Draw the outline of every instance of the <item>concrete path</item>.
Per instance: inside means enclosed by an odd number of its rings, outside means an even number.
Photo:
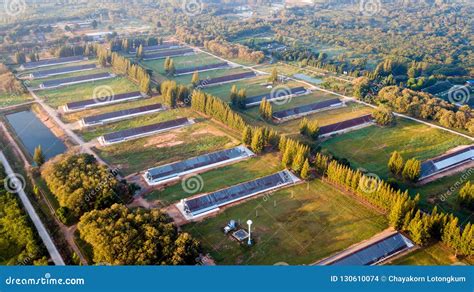
[[[42,222],[36,212],[34,208],[26,194],[21,187],[18,191],[18,195],[24,207],[35,226],[37,230],[39,235],[48,251],[55,265],[65,265],[65,264],[60,254],[51,238]],[[16,176],[9,163],[2,151],[0,151],[0,160],[4,167],[7,175],[17,186],[22,184]]]

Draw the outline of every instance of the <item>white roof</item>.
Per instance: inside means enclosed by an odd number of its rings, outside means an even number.
[[[470,150],[465,152],[459,153],[459,154],[440,161],[434,163],[435,166],[438,170],[446,168],[457,164],[461,162],[469,159],[474,160],[474,148]]]

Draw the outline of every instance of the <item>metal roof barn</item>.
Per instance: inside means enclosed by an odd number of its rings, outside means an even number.
[[[181,118],[173,120],[150,125],[129,129],[107,134],[103,136],[99,137],[99,142],[103,145],[109,145],[126,141],[140,138],[160,133],[174,129],[183,127],[194,123],[186,118]]]
[[[184,199],[182,202],[184,206],[185,215],[197,216],[206,213],[217,211],[221,207],[229,204],[238,201],[263,193],[278,189],[290,185],[294,184],[301,181],[288,170],[284,170],[274,174],[236,185],[214,192],[189,199]]]
[[[213,78],[206,79],[204,80],[200,80],[199,85],[202,89],[202,87],[206,87],[214,85],[222,84],[244,79],[251,78],[256,76],[255,72],[251,71],[250,72],[246,72],[235,74],[229,75]]]
[[[289,109],[281,111],[275,112],[273,114],[273,118],[280,121],[283,120],[287,120],[297,118],[317,112],[325,110],[328,110],[340,107],[344,105],[342,101],[336,98],[332,99],[318,102]]]
[[[52,76],[60,75],[70,73],[83,71],[95,69],[97,65],[93,64],[88,64],[84,65],[71,66],[60,68],[55,69],[45,70],[30,73],[31,78],[38,79],[42,78],[46,78]]]
[[[132,118],[142,115],[149,114],[161,111],[165,109],[162,104],[157,104],[149,105],[140,107],[110,112],[93,116],[86,117],[82,119],[83,126],[101,125],[105,123],[117,121],[125,119]]]
[[[460,165],[474,161],[474,146],[470,146],[441,156],[436,158],[425,161],[421,164],[421,171],[420,180],[430,177],[434,175],[453,168],[460,166]]]
[[[254,153],[244,146],[240,146],[219,151],[191,158],[186,160],[181,161],[149,169],[145,172],[144,177],[149,185],[156,185],[179,179],[188,174],[196,172],[200,172],[219,166],[226,165],[230,163],[237,162],[252,156],[254,156]]]
[[[213,70],[228,67],[228,63],[226,62],[222,62],[218,63],[199,66],[176,69],[174,74],[175,76],[182,75],[190,74],[196,72],[200,72]]]
[[[136,99],[143,98],[142,92],[136,91],[134,92],[124,93],[111,96],[107,96],[99,98],[91,99],[80,101],[68,103],[65,106],[65,111],[67,112],[83,110],[87,109],[87,108],[103,106],[107,105],[126,101]]]
[[[325,137],[323,136],[328,136],[347,130],[357,128],[364,125],[369,125],[373,123],[373,119],[371,115],[370,114],[362,116],[337,123],[324,126],[320,127],[319,134],[320,136]]]
[[[19,68],[23,70],[51,66],[83,61],[88,59],[87,58],[81,55],[79,56],[74,56],[61,58],[47,59],[34,62],[30,62],[22,64]]]
[[[413,247],[414,245],[410,240],[398,232],[394,234],[369,245],[357,251],[328,264],[329,265],[349,265],[353,266],[368,265],[373,265],[385,260],[397,254]]]
[[[151,60],[160,59],[168,57],[180,56],[188,54],[194,53],[194,50],[190,48],[184,48],[182,49],[171,50],[156,52],[158,53],[147,54],[146,53],[143,59],[144,60]]]
[[[68,85],[72,85],[77,84],[94,81],[108,79],[115,77],[115,75],[114,74],[106,73],[98,73],[96,74],[87,75],[81,76],[73,77],[44,81],[44,82],[40,84],[40,88],[45,89],[55,88]]]
[[[260,95],[249,97],[245,99],[245,103],[246,107],[248,107],[260,104],[264,98],[268,101],[272,101],[287,98],[292,96],[305,94],[309,92],[303,87],[295,87],[297,88],[292,88],[288,91],[284,90],[280,91],[278,91],[274,94],[272,94],[272,92]]]

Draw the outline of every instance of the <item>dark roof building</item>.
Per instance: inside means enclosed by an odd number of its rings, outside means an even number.
[[[264,98],[268,101],[271,101],[283,99],[298,95],[302,95],[308,93],[308,91],[303,87],[295,87],[297,88],[292,88],[288,90],[280,90],[272,91],[272,92],[260,95],[249,97],[245,99],[245,103],[246,107],[255,106],[260,104]]]
[[[249,157],[254,156],[254,153],[244,146],[239,146],[232,148],[219,151],[207,154],[181,161],[149,169],[145,172],[144,177],[149,185],[157,185],[180,179],[184,176],[193,173],[200,172],[221,166],[240,161]]]
[[[175,70],[175,76],[190,74],[196,72],[201,72],[213,70],[228,67],[228,63],[226,62],[223,62],[219,63],[212,64],[197,66],[178,69]]]
[[[206,79],[204,80],[200,80],[199,85],[199,87],[207,87],[220,84],[223,84],[236,81],[239,80],[251,78],[256,76],[256,74],[252,71],[248,72],[246,72],[235,74],[218,77]]]
[[[109,145],[113,144],[127,141],[144,137],[168,131],[174,129],[180,128],[193,123],[193,121],[186,118],[182,118],[173,120],[150,125],[129,129],[107,134],[103,136],[99,137],[99,142],[103,145]]]
[[[274,190],[290,185],[292,185],[301,181],[288,170],[284,170],[274,174],[236,185],[214,192],[202,195],[189,199],[184,199],[179,203],[183,206],[178,206],[178,209],[182,207],[183,214],[187,217],[193,217],[216,211],[220,208],[231,203]]]
[[[436,158],[425,161],[421,164],[421,171],[420,180],[422,180],[432,176],[454,168],[474,161],[474,146],[469,146],[459,150],[440,156]]]
[[[143,60],[151,60],[162,59],[167,57],[171,57],[187,55],[195,53],[194,52],[194,50],[190,48],[183,48],[181,49],[172,50],[160,51],[155,53],[145,54]]]
[[[48,77],[65,74],[83,71],[92,70],[96,68],[96,64],[88,64],[84,65],[81,65],[64,67],[55,69],[46,70],[38,71],[30,73],[30,77],[34,79],[46,78]]]
[[[49,59],[39,60],[41,61],[31,62],[25,63],[20,66],[20,70],[32,69],[37,68],[51,66],[70,63],[78,62],[82,61],[87,60],[87,58],[81,55],[82,56],[76,56],[60,58]]]
[[[115,77],[115,76],[116,75],[105,72],[107,73],[100,73],[88,75],[73,77],[44,81],[44,82],[40,84],[40,88],[43,89],[48,89],[60,87],[64,86],[77,84],[89,82],[100,80],[109,79]]]
[[[325,110],[329,110],[343,106],[345,104],[340,100],[336,98],[334,99],[326,100],[314,103],[293,108],[281,111],[273,112],[273,118],[279,122],[297,118]]]
[[[64,107],[64,111],[67,112],[77,111],[84,110],[88,108],[109,105],[114,103],[118,103],[130,100],[138,99],[144,97],[141,92],[137,91],[115,95],[98,98],[68,103]]]
[[[112,112],[102,114],[83,118],[81,122],[84,127],[89,126],[101,125],[107,123],[114,122],[139,116],[158,112],[164,110],[164,107],[160,103],[156,104],[139,107],[128,109]]]
[[[181,47],[178,43],[172,42],[168,42],[170,43],[164,43],[159,45],[145,46],[144,45],[143,50],[146,54],[146,52],[152,52],[167,49],[172,49],[181,48]],[[136,53],[136,52],[138,48],[131,48],[129,52],[132,53]]]
[[[407,238],[400,233],[397,232],[379,240],[361,249],[355,251],[344,256],[340,257],[333,261],[323,264],[323,265],[346,266],[376,265],[398,254],[414,247],[414,244]]]
[[[324,137],[348,131],[370,125],[373,123],[373,117],[369,114],[363,116],[344,121],[337,123],[325,126],[320,127],[319,134],[320,137]]]

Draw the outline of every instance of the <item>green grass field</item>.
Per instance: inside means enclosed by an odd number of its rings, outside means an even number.
[[[294,187],[281,190],[269,195],[256,198],[225,210],[215,217],[209,218],[201,222],[193,223],[183,226],[184,231],[189,232],[202,242],[205,252],[209,252],[218,264],[237,264],[270,265],[281,262],[285,262],[291,265],[304,264],[309,264],[342,250],[357,242],[368,238],[388,227],[384,216],[368,208],[346,195],[319,180],[315,180],[308,184],[304,183]],[[248,247],[244,244],[240,244],[223,234],[222,229],[232,219],[237,220],[243,223],[250,219],[254,221],[252,234],[255,242],[254,246]]]
[[[107,89],[111,88],[114,94],[119,94],[138,90],[138,87],[130,80],[124,77],[117,77],[110,79],[102,80],[91,82],[68,86],[58,88],[49,90],[41,90],[36,92],[38,96],[44,99],[48,105],[56,108],[70,102],[79,101],[93,98],[94,88],[103,87]]]
[[[383,179],[388,179],[390,175],[387,167],[387,163],[392,152],[399,151],[405,159],[416,158],[422,161],[439,155],[457,146],[471,144],[468,139],[412,121],[404,119],[398,119],[395,126],[388,128],[373,126],[355,131],[326,140],[321,145],[324,152],[330,152],[339,158],[347,158],[353,168],[361,168],[378,175]],[[420,192],[421,198],[420,206],[427,211],[431,210],[436,204],[441,211],[452,212],[459,216],[462,221],[466,220],[473,214],[465,210],[461,209],[456,201],[457,193],[450,195],[446,201],[441,201],[440,197],[444,194],[461,179],[461,173],[450,177],[446,177],[419,187],[415,187],[410,185],[400,184],[401,189],[409,189],[413,196]]]
[[[237,184],[252,180],[264,176],[269,175],[281,170],[281,167],[276,153],[271,153],[251,158],[241,162],[229,165],[200,174],[203,181],[202,189],[198,192],[202,193],[206,193],[214,191]],[[184,192],[180,182],[179,182],[163,190],[157,190],[149,194],[146,198],[148,200],[159,200],[162,205],[168,205],[182,199],[190,196],[190,194]]]
[[[474,264],[474,260],[464,259],[457,259],[451,249],[438,242],[437,244],[431,245],[427,247],[416,250],[408,254],[389,263],[395,265],[409,265],[424,266],[428,265],[432,266],[437,265],[454,265],[459,264],[470,265]]]
[[[443,177],[439,179],[421,186],[416,187],[410,186],[408,188],[413,196],[419,193],[421,197],[421,200],[419,204],[420,207],[426,210],[431,210],[435,204],[439,211],[447,212],[451,212],[460,219],[460,223],[464,224],[468,222],[474,222],[473,212],[461,206],[460,205],[458,199],[459,189],[468,181],[474,182],[474,173],[471,169],[449,176]]]
[[[1,93],[0,91],[0,108],[5,107],[11,106],[27,102],[33,100],[32,96],[28,93],[20,94],[15,94]]]
[[[196,124],[177,130],[168,132],[162,134],[144,138],[96,149],[97,153],[110,164],[120,169],[125,176],[134,173],[142,171],[155,166],[185,159],[230,147],[236,146],[240,144],[239,140],[229,135],[229,131],[224,132],[217,128],[213,121],[200,119]]]
[[[441,154],[448,150],[460,145],[467,145],[471,143],[468,139],[412,121],[404,119],[397,119],[397,123],[394,127],[385,128],[374,126],[365,128],[342,135],[337,136],[323,142],[320,146],[340,158],[345,158],[349,160],[352,166],[356,168],[361,167],[380,176],[385,179],[389,176],[387,165],[390,155],[395,150],[400,152],[405,159],[414,158],[421,160],[425,160]]]

